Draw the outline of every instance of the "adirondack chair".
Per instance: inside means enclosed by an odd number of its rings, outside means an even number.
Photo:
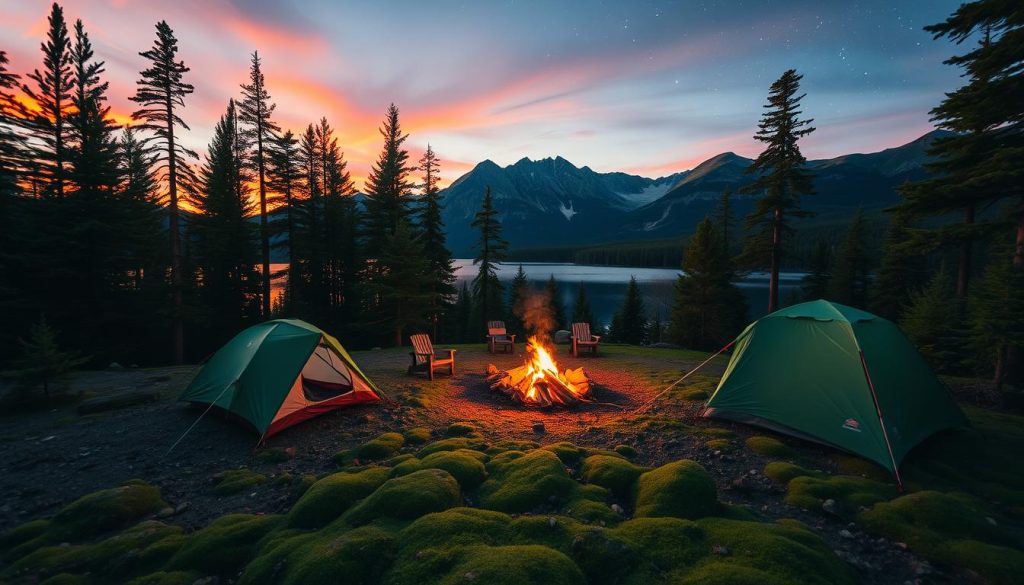
[[[434,380],[434,370],[439,367],[447,366],[450,375],[455,375],[455,354],[457,350],[453,349],[440,350],[448,353],[447,358],[436,355],[429,336],[425,334],[417,334],[410,337],[414,350],[410,354],[412,362],[408,369],[409,375],[419,370],[427,370],[429,379]]]
[[[489,321],[487,325],[488,331],[487,337],[488,343],[488,349],[491,354],[495,353],[497,348],[501,347],[503,351],[506,347],[510,353],[514,353],[515,338],[516,334],[508,334],[504,321]]]
[[[596,355],[600,340],[600,336],[591,334],[589,323],[572,323],[572,352],[574,357],[578,357],[580,349],[590,349],[594,355]]]

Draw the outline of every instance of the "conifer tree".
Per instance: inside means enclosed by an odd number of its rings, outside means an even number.
[[[521,315],[524,308],[523,305],[524,300],[530,295],[530,289],[529,282],[521,264],[520,264],[510,284],[510,292],[508,306],[508,315],[506,318],[506,325],[509,332],[524,336],[526,332]]]
[[[859,308],[865,308],[867,303],[867,293],[869,282],[869,257],[866,247],[863,214],[858,210],[850,224],[845,237],[837,252],[833,270],[828,286],[828,298],[833,301]]]
[[[318,151],[321,157],[320,169],[323,174],[321,189],[323,193],[324,241],[327,293],[328,304],[330,308],[329,323],[340,330],[347,332],[358,315],[359,305],[357,284],[361,273],[359,234],[360,214],[354,199],[355,190],[346,162],[331,128],[326,119],[322,119],[317,131]],[[375,266],[383,270],[395,268],[379,261]]]
[[[892,214],[889,229],[883,245],[881,261],[870,288],[870,309],[873,313],[894,321],[899,320],[912,292],[925,284],[926,272],[925,258],[912,244],[911,233],[910,214],[896,209]]]
[[[215,128],[205,161],[200,171],[198,189],[188,200],[199,212],[191,224],[191,233],[193,254],[201,272],[201,295],[208,314],[203,317],[208,329],[207,337],[217,344],[231,337],[259,314],[259,306],[252,302],[260,290],[254,268],[257,263],[257,234],[247,218],[255,210],[246,185],[241,186],[243,196],[239,197],[242,164],[235,143],[238,138],[236,108],[234,101],[229,100],[227,109]]]
[[[818,238],[813,247],[807,265],[807,272],[802,280],[803,299],[808,300],[826,299],[828,293],[828,285],[832,277],[833,256],[831,243],[826,238]]]
[[[159,200],[159,184],[154,171],[156,154],[150,146],[138,138],[133,126],[125,126],[118,144],[118,174],[120,182],[117,188],[118,207],[122,207],[124,219],[121,230],[129,251],[128,270],[133,278],[133,287],[140,291],[146,284],[148,289],[154,291],[162,287],[156,286],[160,279],[161,266],[165,266],[157,238],[166,237],[160,217]]]
[[[635,276],[631,276],[626,292],[622,306],[613,323],[615,341],[623,343],[638,345],[646,341],[647,324],[646,308]]]
[[[716,350],[740,332],[747,319],[747,307],[743,294],[733,283],[734,273],[725,242],[712,221],[706,218],[698,226],[686,248],[682,267],[683,273],[678,277],[675,287],[675,297],[669,324],[669,340],[689,348],[703,350]]]
[[[62,198],[68,186],[68,139],[70,130],[68,119],[74,109],[71,102],[74,82],[71,60],[71,42],[62,8],[54,2],[48,20],[47,40],[40,46],[44,56],[43,70],[36,69],[27,77],[35,82],[35,88],[24,83],[23,90],[38,106],[31,128],[35,146],[32,155],[36,176],[34,180],[41,186],[36,194],[51,197]]]
[[[92,359],[75,351],[62,351],[57,342],[57,332],[46,321],[45,317],[41,316],[39,321],[33,325],[28,340],[19,339],[23,352],[22,357],[13,362],[13,370],[5,373],[7,377],[15,378],[21,388],[26,389],[41,385],[43,389],[45,402],[49,403],[51,396],[51,385],[59,381],[78,367]]]
[[[28,113],[15,98],[13,92],[18,86],[19,76],[7,71],[8,58],[4,51],[0,51],[0,265],[5,267],[0,273],[0,312],[15,314],[23,309],[22,286],[18,281],[23,278],[25,258],[22,252],[26,241],[22,233],[27,223],[21,219],[26,201],[19,197],[19,183],[27,169],[27,161],[24,154],[28,146],[19,131]],[[0,342],[0,352],[8,353],[14,350],[11,339],[9,343]]]
[[[177,41],[171,29],[164,20],[156,24],[157,38],[152,48],[139,54],[149,61],[150,66],[140,73],[135,95],[129,98],[142,106],[132,114],[133,119],[142,121],[138,129],[154,132],[156,145],[160,148],[156,161],[158,170],[167,185],[171,266],[173,349],[174,363],[181,364],[184,358],[184,344],[182,278],[179,205],[179,186],[186,187],[195,179],[187,160],[197,158],[195,153],[182,146],[175,136],[175,128],[190,129],[178,113],[184,106],[184,98],[193,92],[193,86],[183,81],[183,75],[189,71],[182,61],[177,61]]]
[[[157,203],[159,183],[154,170],[155,160],[157,155],[147,143],[139,139],[134,127],[129,125],[124,127],[119,145],[119,176],[121,180],[119,190],[123,197],[131,200]]]
[[[779,273],[783,256],[783,236],[791,230],[788,218],[808,216],[812,213],[800,209],[800,196],[813,193],[811,177],[804,167],[806,162],[797,144],[798,140],[816,130],[810,124],[813,120],[800,120],[800,102],[805,94],[798,95],[802,77],[791,68],[772,84],[763,116],[754,139],[766,144],[766,148],[748,168],[746,173],[757,174],[756,179],[741,192],[761,195],[746,222],[748,233],[742,256],[743,265],[754,267],[769,267],[769,292],[768,313],[778,309]]]
[[[410,327],[423,326],[426,321],[425,316],[429,311],[432,292],[429,287],[429,282],[423,277],[429,268],[419,242],[414,237],[413,231],[406,221],[400,221],[393,233],[389,235],[384,246],[379,252],[378,261],[388,267],[371,284],[371,289],[380,300],[380,313],[382,317],[375,325],[382,324],[395,334],[393,340],[396,347],[402,345],[405,330]]]
[[[254,145],[250,161],[244,161],[254,166],[259,192],[260,231],[262,270],[261,275],[261,310],[266,319],[270,314],[271,277],[270,272],[270,228],[268,222],[266,172],[268,153],[275,132],[281,130],[271,117],[276,107],[275,103],[270,103],[270,96],[267,91],[258,53],[254,51],[251,58],[250,83],[241,85],[243,98],[239,105],[238,119],[245,126],[244,133],[250,144]]]
[[[474,310],[473,310],[472,295],[466,282],[465,281],[459,291],[458,297],[453,310],[453,316],[452,323],[456,340],[463,343],[477,340],[472,334],[473,328],[472,323]]]
[[[1015,270],[1004,246],[1002,250],[997,249],[970,301],[971,336],[974,345],[981,353],[986,364],[992,366],[993,380],[997,388],[1001,391],[1007,378],[1011,348],[1024,347],[1024,272]]]
[[[91,43],[80,19],[75,23],[75,40],[71,52],[71,62],[73,73],[73,91],[71,99],[74,111],[68,120],[70,141],[67,156],[71,164],[70,176],[79,196],[94,199],[112,194],[119,181],[118,147],[115,135],[116,127],[109,114],[110,106],[106,104],[106,92],[110,84],[99,77],[105,72],[104,62],[95,59]],[[98,219],[99,213],[89,214]]]
[[[446,245],[446,239],[441,212],[443,208],[439,185],[439,160],[429,144],[419,163],[419,168],[423,172],[422,199],[415,215],[418,222],[421,243],[430,268],[427,275],[429,287],[434,294],[430,304],[431,320],[434,325],[434,337],[437,341],[438,323],[442,316],[450,307],[452,297],[456,294],[454,267],[451,254]]]
[[[596,331],[594,324],[594,319],[591,307],[588,300],[584,283],[580,282],[572,315],[572,323],[586,323],[590,326],[592,331]]]
[[[20,76],[8,71],[7,67],[9,60],[5,51],[0,50],[0,197],[12,195],[18,190],[18,182],[29,167],[25,152],[29,148],[24,137],[19,131],[24,127],[29,115],[27,109],[15,98],[14,91],[18,88]]]
[[[545,288],[545,294],[548,298],[549,305],[552,311],[552,316],[554,320],[556,328],[565,328],[567,320],[565,306],[562,301],[561,294],[553,274],[551,274]]]
[[[506,257],[509,245],[501,236],[502,227],[497,211],[494,207],[490,187],[487,186],[481,209],[477,212],[471,226],[478,229],[480,235],[476,246],[478,251],[473,264],[479,266],[478,273],[473,282],[474,309],[477,314],[473,324],[478,330],[469,333],[470,339],[477,340],[486,329],[486,321],[493,319],[493,315],[500,315],[504,313],[502,305],[502,286],[497,275],[497,268]]]
[[[951,289],[948,276],[944,267],[935,273],[925,286],[911,294],[908,305],[900,322],[900,327],[926,360],[938,371],[949,371],[951,363],[955,361],[957,344],[953,341],[956,337],[954,319],[957,311],[955,298],[950,294]]]
[[[279,194],[284,213],[283,217],[275,224],[271,226],[272,233],[284,233],[286,237],[277,244],[286,249],[288,254],[288,268],[283,306],[289,311],[297,308],[295,284],[301,279],[299,268],[299,251],[295,248],[296,234],[296,208],[299,204],[302,174],[297,139],[292,131],[288,130],[281,134],[275,134],[269,143],[266,170],[266,184],[269,189]]]
[[[722,191],[716,210],[716,221],[718,229],[726,250],[731,256],[733,248],[732,237],[733,228],[732,195],[732,190],[727,189]]]
[[[408,161],[408,152],[402,147],[408,135],[402,133],[399,118],[399,109],[392,103],[388,109],[382,127],[378,130],[384,138],[384,146],[366,181],[366,242],[368,250],[377,250],[386,238],[400,221],[410,219],[406,196],[410,193],[412,186],[409,175],[412,169]]]

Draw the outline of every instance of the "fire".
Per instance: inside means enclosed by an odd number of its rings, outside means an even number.
[[[524,365],[508,371],[501,371],[492,365],[488,367],[488,377],[492,390],[499,391],[526,405],[544,407],[556,405],[568,405],[591,400],[590,394],[591,384],[582,368],[560,372],[552,353],[537,336],[531,336],[527,343],[527,360]]]

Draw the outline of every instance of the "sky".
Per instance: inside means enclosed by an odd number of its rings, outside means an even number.
[[[931,130],[928,111],[961,82],[958,70],[941,62],[959,50],[947,40],[934,40],[921,27],[944,20],[959,4],[959,0],[881,1],[754,1],[414,0],[369,1],[293,0],[69,0],[62,2],[69,25],[81,18],[100,59],[105,60],[114,116],[127,123],[134,105],[129,99],[145,61],[137,54],[152,47],[156,21],[166,20],[179,39],[179,56],[191,69],[185,79],[196,87],[181,115],[192,129],[183,135],[186,145],[203,152],[229,99],[239,95],[239,84],[247,81],[250,55],[258,49],[278,124],[298,132],[325,115],[336,131],[358,189],[383,145],[378,130],[389,103],[397,104],[412,156],[417,158],[429,142],[441,159],[443,184],[448,184],[486,158],[505,166],[521,159],[560,156],[600,172],[621,171],[655,177],[685,170],[725,150],[756,157],[759,145],[752,139],[770,84],[790,67],[803,74],[803,110],[818,129],[800,143],[807,158],[825,158],[853,152],[872,152],[908,142]],[[46,33],[49,2],[37,0],[0,0],[0,49],[9,52],[11,71],[23,74],[42,66],[39,45]]]

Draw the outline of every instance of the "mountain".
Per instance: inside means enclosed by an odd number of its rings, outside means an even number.
[[[503,232],[514,248],[557,246],[572,244],[589,244],[603,241],[614,231],[624,214],[661,197],[684,177],[685,172],[655,179],[620,173],[598,173],[585,166],[580,169],[562,157],[534,161],[526,158],[503,168],[486,159],[443,191],[449,247],[460,257],[470,254],[478,234],[469,226],[480,207],[486,187],[490,187],[504,228]]]

